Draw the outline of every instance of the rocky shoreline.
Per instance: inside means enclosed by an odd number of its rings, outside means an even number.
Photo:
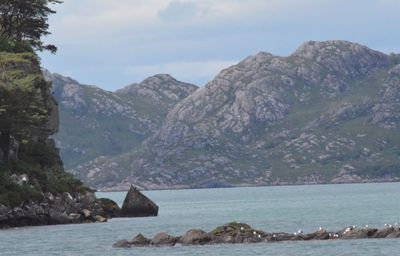
[[[120,208],[114,201],[107,199],[97,199],[93,193],[87,193],[83,195],[79,195],[73,196],[69,193],[64,193],[57,195],[53,195],[50,193],[46,193],[43,200],[40,202],[29,201],[23,203],[17,207],[9,208],[3,205],[0,205],[0,229],[28,226],[57,225],[62,224],[74,224],[83,223],[106,222],[111,218],[120,216]]]
[[[128,192],[121,209],[113,200],[105,198],[96,198],[95,194],[91,192],[84,194],[80,194],[73,196],[69,193],[64,193],[57,195],[52,195],[50,192],[43,195],[44,199],[40,203],[31,201],[25,202],[18,207],[8,208],[0,203],[0,229],[28,226],[36,226],[51,225],[88,223],[105,222],[109,219],[117,217],[137,217],[158,216],[158,206],[133,186]]]
[[[377,239],[393,239],[400,238],[400,227],[397,223],[394,225],[385,225],[384,229],[371,228],[367,226],[360,228],[354,226],[350,226],[334,232],[325,230],[321,226],[318,231],[311,233],[304,233],[300,230],[294,233],[276,232],[271,233],[260,230],[254,229],[250,226],[244,223],[233,222],[218,227],[211,231],[207,232],[197,229],[188,230],[183,236],[175,236],[165,233],[158,233],[151,239],[146,238],[141,234],[139,234],[131,240],[120,240],[113,245],[114,248],[154,247],[171,246],[184,245],[182,246],[201,245],[228,244],[259,243],[279,242],[288,241],[300,241],[323,240],[368,239],[374,238]]]

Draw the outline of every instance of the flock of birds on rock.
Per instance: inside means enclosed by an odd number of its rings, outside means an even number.
[[[357,226],[353,225],[346,228],[343,233],[345,234],[352,231],[356,229],[356,227]],[[384,224],[385,228],[391,228],[398,227],[399,225],[399,223],[397,221],[394,225],[388,224]],[[298,231],[293,233],[295,236],[300,235],[304,233],[303,230],[299,229]],[[329,233],[330,238],[331,237],[338,238],[339,236],[339,234],[335,233]],[[253,231],[253,235],[259,237],[257,238],[261,238],[261,234],[259,234],[255,231]],[[321,232],[327,231],[321,227],[319,227],[318,231]],[[368,229],[369,227],[369,225],[365,225],[365,227],[363,228]],[[240,230],[244,230],[245,229],[244,227],[240,227]],[[274,238],[277,236],[274,234],[271,236]]]
[[[388,224],[384,224],[384,227],[387,228],[394,228],[399,226],[399,224],[397,221],[394,225]],[[354,225],[351,226],[346,228],[344,232],[345,233],[347,233],[351,231],[356,229],[356,226]],[[336,238],[337,238],[340,236],[336,233],[329,233],[329,236]],[[298,231],[293,233],[295,235],[300,235],[304,233],[303,231],[299,229]],[[319,227],[318,231],[320,232],[324,232],[326,230],[321,227]],[[369,225],[365,225],[365,227],[363,228],[368,229],[369,227]],[[275,237],[275,234],[272,236]]]

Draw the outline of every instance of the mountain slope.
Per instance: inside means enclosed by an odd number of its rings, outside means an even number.
[[[60,148],[62,157],[67,169],[72,168],[96,158],[121,154],[136,147],[158,129],[167,112],[178,102],[198,88],[196,86],[180,82],[168,75],[157,75],[149,78],[138,84],[130,85],[116,92],[109,92],[94,86],[83,85],[70,78],[46,72],[47,79],[53,82],[53,89],[54,95],[59,104],[61,125],[59,133],[55,137]]]
[[[327,41],[323,42],[305,42],[289,57],[278,57],[265,52],[249,57],[238,64],[224,70],[212,81],[183,100],[170,110],[160,129],[153,137],[146,141],[141,149],[91,165],[84,166],[79,170],[87,173],[97,167],[99,175],[86,180],[89,184],[100,187],[124,187],[131,183],[144,188],[191,187],[201,187],[245,185],[292,184],[397,180],[400,176],[400,136],[398,132],[400,118],[399,114],[400,84],[400,55],[387,55],[358,44],[345,41]],[[126,179],[110,181],[104,176],[108,172],[116,172]]]

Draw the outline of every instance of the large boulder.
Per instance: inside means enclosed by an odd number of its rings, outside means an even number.
[[[151,240],[145,237],[141,234],[138,234],[131,242],[132,245],[138,247],[142,247],[151,245],[150,244]]]
[[[364,239],[373,236],[373,234],[377,232],[377,229],[370,229],[368,228],[358,229],[350,227],[339,233],[339,237],[342,239]]]
[[[227,224],[220,226],[216,228],[209,233],[211,236],[214,243],[250,243],[259,242],[265,239],[267,235],[265,232],[253,229],[252,227],[244,223],[231,222]]]
[[[299,236],[299,240],[325,240],[329,239],[329,232],[328,232],[324,230],[321,230],[316,232],[307,234],[300,234]]]
[[[202,230],[197,229],[194,229],[187,231],[185,235],[183,235],[178,242],[184,245],[205,244],[211,241],[212,240],[211,236]]]
[[[179,239],[179,238],[172,236],[166,233],[162,232],[163,233],[159,233],[156,235],[154,237],[151,241],[150,245],[153,246],[174,246],[177,242]]]
[[[121,217],[137,217],[158,216],[158,206],[151,200],[135,188],[136,187],[131,186],[131,187],[127,194],[122,206],[121,213]]]
[[[113,244],[113,247],[116,248],[129,248],[131,247],[131,243],[128,240],[124,239],[122,240],[121,240]]]
[[[106,198],[100,198],[96,201],[98,205],[102,210],[102,213],[108,217],[106,218],[112,218],[119,217],[121,214],[121,210],[117,203],[110,199]]]
[[[378,231],[371,237],[374,238],[385,238],[387,237],[394,232],[395,232],[395,229],[390,227],[388,228],[386,228]]]

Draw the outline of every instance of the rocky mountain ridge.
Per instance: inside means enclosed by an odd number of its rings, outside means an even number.
[[[385,54],[355,43],[344,41],[333,41],[317,42],[311,41],[303,44],[290,56],[282,57],[262,52],[222,71],[214,80],[177,103],[168,113],[159,130],[139,147],[122,155],[98,160],[75,169],[76,173],[84,174],[87,183],[102,188],[124,189],[132,183],[141,188],[173,188],[289,184],[308,184],[342,182],[393,181],[400,179],[400,137],[398,132],[400,99],[400,54]],[[115,179],[110,180],[105,173],[114,173]],[[95,169],[97,174],[88,176]]]
[[[168,75],[162,74],[156,75],[145,80],[141,83],[129,85],[115,92],[108,92],[95,86],[83,85],[73,79],[46,71],[46,80],[53,82],[53,93],[59,104],[61,119],[61,126],[60,131],[55,137],[57,144],[60,148],[62,157],[67,169],[75,168],[79,165],[100,157],[112,156],[121,154],[139,146],[142,141],[158,130],[167,112],[178,102],[198,88],[196,86],[180,82]]]

